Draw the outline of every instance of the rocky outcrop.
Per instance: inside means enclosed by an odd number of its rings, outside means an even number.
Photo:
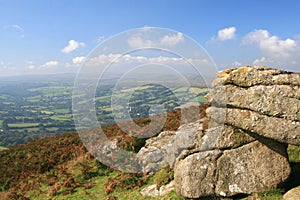
[[[297,187],[290,190],[286,193],[284,194],[283,199],[284,200],[296,200],[300,199],[300,186]]]
[[[156,184],[152,185],[149,186],[141,190],[140,192],[142,196],[151,197],[158,197],[163,196],[170,192],[170,191],[174,190],[174,181],[172,181],[166,185],[164,185],[159,188],[158,188]]]
[[[246,194],[268,190],[276,187],[289,177],[290,172],[290,168],[287,157],[286,151],[286,147],[282,144],[266,139],[262,138],[258,140],[239,129],[224,125],[224,127],[218,127],[206,130],[204,136],[200,148],[185,151],[178,159],[175,168],[175,188],[178,194],[187,198],[197,198],[207,196],[222,196],[226,197],[236,195],[241,193]]]
[[[217,162],[217,177],[218,179],[215,190],[216,194],[223,196],[232,196],[240,193],[249,194],[255,192],[268,190],[277,187],[284,180],[289,177],[290,171],[288,160],[287,160],[284,146],[280,145],[275,147],[277,151],[272,150],[265,145],[258,141],[253,142],[238,148],[230,150],[225,150]]]
[[[218,74],[213,84],[213,87],[206,100],[215,105],[206,111],[214,121],[231,125],[281,142],[296,145],[300,143],[300,74],[257,66],[255,67],[245,67],[237,69],[226,70]]]
[[[291,144],[295,145],[300,144],[300,122],[285,119],[272,116],[264,115],[260,113],[245,109],[235,108],[222,108],[212,107],[207,110],[208,114],[214,121],[231,125],[232,126],[237,127],[241,129],[246,130],[259,135],[279,141],[279,142]],[[222,121],[225,115],[225,121]]]
[[[162,168],[167,167],[173,167],[176,159],[180,154],[183,150],[189,149],[195,146],[195,142],[197,141],[198,131],[200,131],[201,126],[199,126],[200,120],[198,121],[180,126],[177,131],[168,131],[162,132],[156,137],[151,138],[147,140],[145,146],[141,148],[139,152],[137,153],[137,157],[144,173],[152,173]]]
[[[210,126],[207,130],[200,129],[194,148],[183,151],[177,159],[175,166],[175,188],[178,194],[187,198],[197,198],[207,196],[233,196],[239,194],[250,194],[256,192],[266,191],[277,187],[287,180],[291,171],[286,152],[286,144],[300,145],[300,74],[257,66],[226,70],[217,75],[207,99],[212,106],[207,109],[208,119]]]

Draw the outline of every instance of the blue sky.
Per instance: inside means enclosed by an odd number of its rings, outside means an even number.
[[[260,1],[256,0],[249,1],[239,0],[145,0],[72,0],[51,1],[47,0],[0,0],[0,76],[27,74],[76,72],[85,58],[100,42],[118,33],[131,29],[152,26],[172,29],[191,37],[205,48],[220,70],[221,69],[243,65],[264,65],[296,71],[300,71],[300,27],[299,23],[300,15],[300,2],[295,0]]]

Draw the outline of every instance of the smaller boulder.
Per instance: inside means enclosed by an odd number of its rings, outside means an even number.
[[[170,191],[174,190],[174,181],[172,181],[166,185],[161,186],[159,189],[158,189],[156,184],[152,185],[149,186],[140,191],[140,192],[142,196],[157,197],[163,196],[170,192]]]

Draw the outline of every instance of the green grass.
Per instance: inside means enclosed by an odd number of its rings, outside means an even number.
[[[40,124],[38,123],[12,123],[8,124],[8,127],[11,128],[27,128],[36,127]]]
[[[0,99],[6,100],[7,99],[11,96],[3,94],[2,94],[0,94]]]
[[[32,96],[27,98],[27,101],[32,102],[36,102],[40,101],[41,97],[41,95],[36,95],[38,96]]]
[[[58,131],[59,128],[55,127],[50,127],[52,128],[46,128],[46,131],[52,131],[50,132],[54,131],[52,132],[57,131]]]
[[[56,113],[59,114],[68,114],[69,113],[69,109],[56,109],[52,111]]]
[[[114,197],[119,200],[172,200],[184,200],[178,196],[175,191],[172,191],[166,195],[162,197],[157,198],[145,197],[140,194],[140,191],[144,188],[151,185],[153,181],[150,181],[144,185],[140,188],[132,190],[117,189],[109,194],[105,194],[105,184],[109,178],[114,178],[118,172],[113,172],[106,176],[101,176],[93,178],[89,181],[94,185],[92,188],[84,190],[83,188],[77,188],[74,193],[68,195],[60,194],[50,197],[49,194],[49,190],[48,186],[44,185],[41,189],[43,191],[42,194],[37,194],[36,191],[29,192],[27,196],[31,199],[37,200],[41,200],[49,198],[57,200],[71,199],[72,200],[88,200],[93,199],[102,200],[106,200],[110,197]]]
[[[30,89],[27,91],[36,92],[40,92],[44,94],[54,93],[57,94],[62,94],[67,92],[68,93],[72,91],[72,87],[62,86],[51,86],[49,87],[42,87]]]
[[[0,147],[0,151],[5,150],[8,148],[1,146]]]
[[[35,132],[39,130],[39,128],[38,127],[34,127],[32,128],[28,128],[24,129],[27,130],[28,132],[32,132],[30,131]]]
[[[59,115],[51,116],[50,118],[54,120],[60,121],[64,121],[72,119],[71,118],[71,114],[68,114],[64,115]]]
[[[289,145],[288,149],[287,149],[290,163],[291,162],[300,162],[300,146],[297,146]]]
[[[14,104],[14,102],[4,101],[3,100],[2,104],[7,105]]]

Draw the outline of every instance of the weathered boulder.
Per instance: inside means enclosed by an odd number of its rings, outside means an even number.
[[[297,187],[290,190],[286,193],[284,194],[283,199],[284,200],[299,200],[300,198],[300,186]]]
[[[140,191],[140,192],[142,196],[157,197],[163,196],[170,192],[170,191],[174,190],[174,181],[171,181],[171,182],[167,184],[162,186],[159,188],[158,189],[156,184],[152,185],[149,186]]]
[[[211,87],[215,87],[219,85],[229,85],[227,84],[236,85],[242,87],[249,87],[257,85],[287,85],[300,86],[300,73],[295,73],[289,72],[282,70],[264,67],[265,66],[245,66],[245,67],[229,69],[223,71],[218,73]]]
[[[209,117],[213,120],[219,123],[223,123],[273,139],[283,143],[298,145],[300,144],[300,73],[295,73],[258,66],[250,67],[249,66],[236,69],[230,69],[219,73],[213,83],[213,87],[206,99],[214,106],[207,110]]]
[[[223,150],[218,149],[205,151],[195,152],[195,151],[180,158],[180,160],[176,163],[174,176],[175,180],[175,188],[178,194],[187,198],[197,198],[207,196],[231,196],[242,193],[247,194],[268,190],[276,187],[289,177],[290,169],[286,153],[286,149],[284,145],[270,141],[267,145],[272,145],[272,149],[258,141],[254,141],[236,148],[233,144],[226,150],[226,145],[222,146]],[[237,136],[236,140],[232,143],[235,144],[240,141]],[[236,133],[230,132],[227,137],[228,138]],[[243,141],[251,141],[254,139],[250,137]]]
[[[208,116],[215,121],[228,124],[232,126],[240,128],[254,133],[266,137],[271,138],[280,142],[285,143],[296,145],[300,144],[300,122],[266,115],[261,114],[250,110],[237,108],[223,108],[211,107],[207,109]]]
[[[176,192],[180,195],[186,198],[197,198],[205,196],[211,196],[215,194],[215,187],[217,183],[217,160],[220,156],[222,154],[220,150],[211,150],[213,151],[208,151],[195,153],[176,163],[174,174],[175,188]]]
[[[267,146],[258,141],[256,141],[235,149],[229,150],[225,150],[222,155],[217,161],[217,182],[215,192],[222,196],[231,196],[242,193],[247,194],[269,190],[275,188],[288,178],[291,170],[288,161],[284,146],[279,144],[273,147],[276,151],[267,147]]]
[[[143,172],[147,173],[151,173],[168,166],[172,168],[177,158],[181,152],[187,149],[194,147],[197,140],[198,133],[200,128],[201,128],[202,120],[199,120],[192,123],[186,124],[182,124],[177,131],[170,131],[162,132],[156,137],[151,138],[147,140],[145,146],[141,148],[137,155],[139,162],[142,167]]]
[[[256,66],[236,69],[230,69],[219,73],[213,83],[212,89],[206,98],[212,106],[205,111],[212,126],[205,130],[200,130],[194,148],[183,151],[177,158],[175,166],[175,188],[178,194],[187,198],[198,198],[206,196],[222,196],[227,197],[239,194],[248,194],[265,191],[278,187],[288,179],[291,171],[286,150],[287,144],[300,144],[300,74]]]
[[[219,149],[223,150],[224,149],[229,149],[236,148],[243,145],[251,142],[255,140],[256,139],[246,133],[242,130],[231,126],[225,125],[221,126],[213,127],[212,128],[205,130],[202,131],[202,134],[198,140],[199,142],[196,144],[195,148],[199,150],[204,150]]]
[[[211,90],[211,94],[207,96],[207,100],[212,103],[217,103],[231,107],[245,109],[254,111],[265,115],[288,119],[291,120],[300,121],[300,86],[286,85],[259,85],[246,88],[234,85],[225,85],[221,86],[217,86]]]

